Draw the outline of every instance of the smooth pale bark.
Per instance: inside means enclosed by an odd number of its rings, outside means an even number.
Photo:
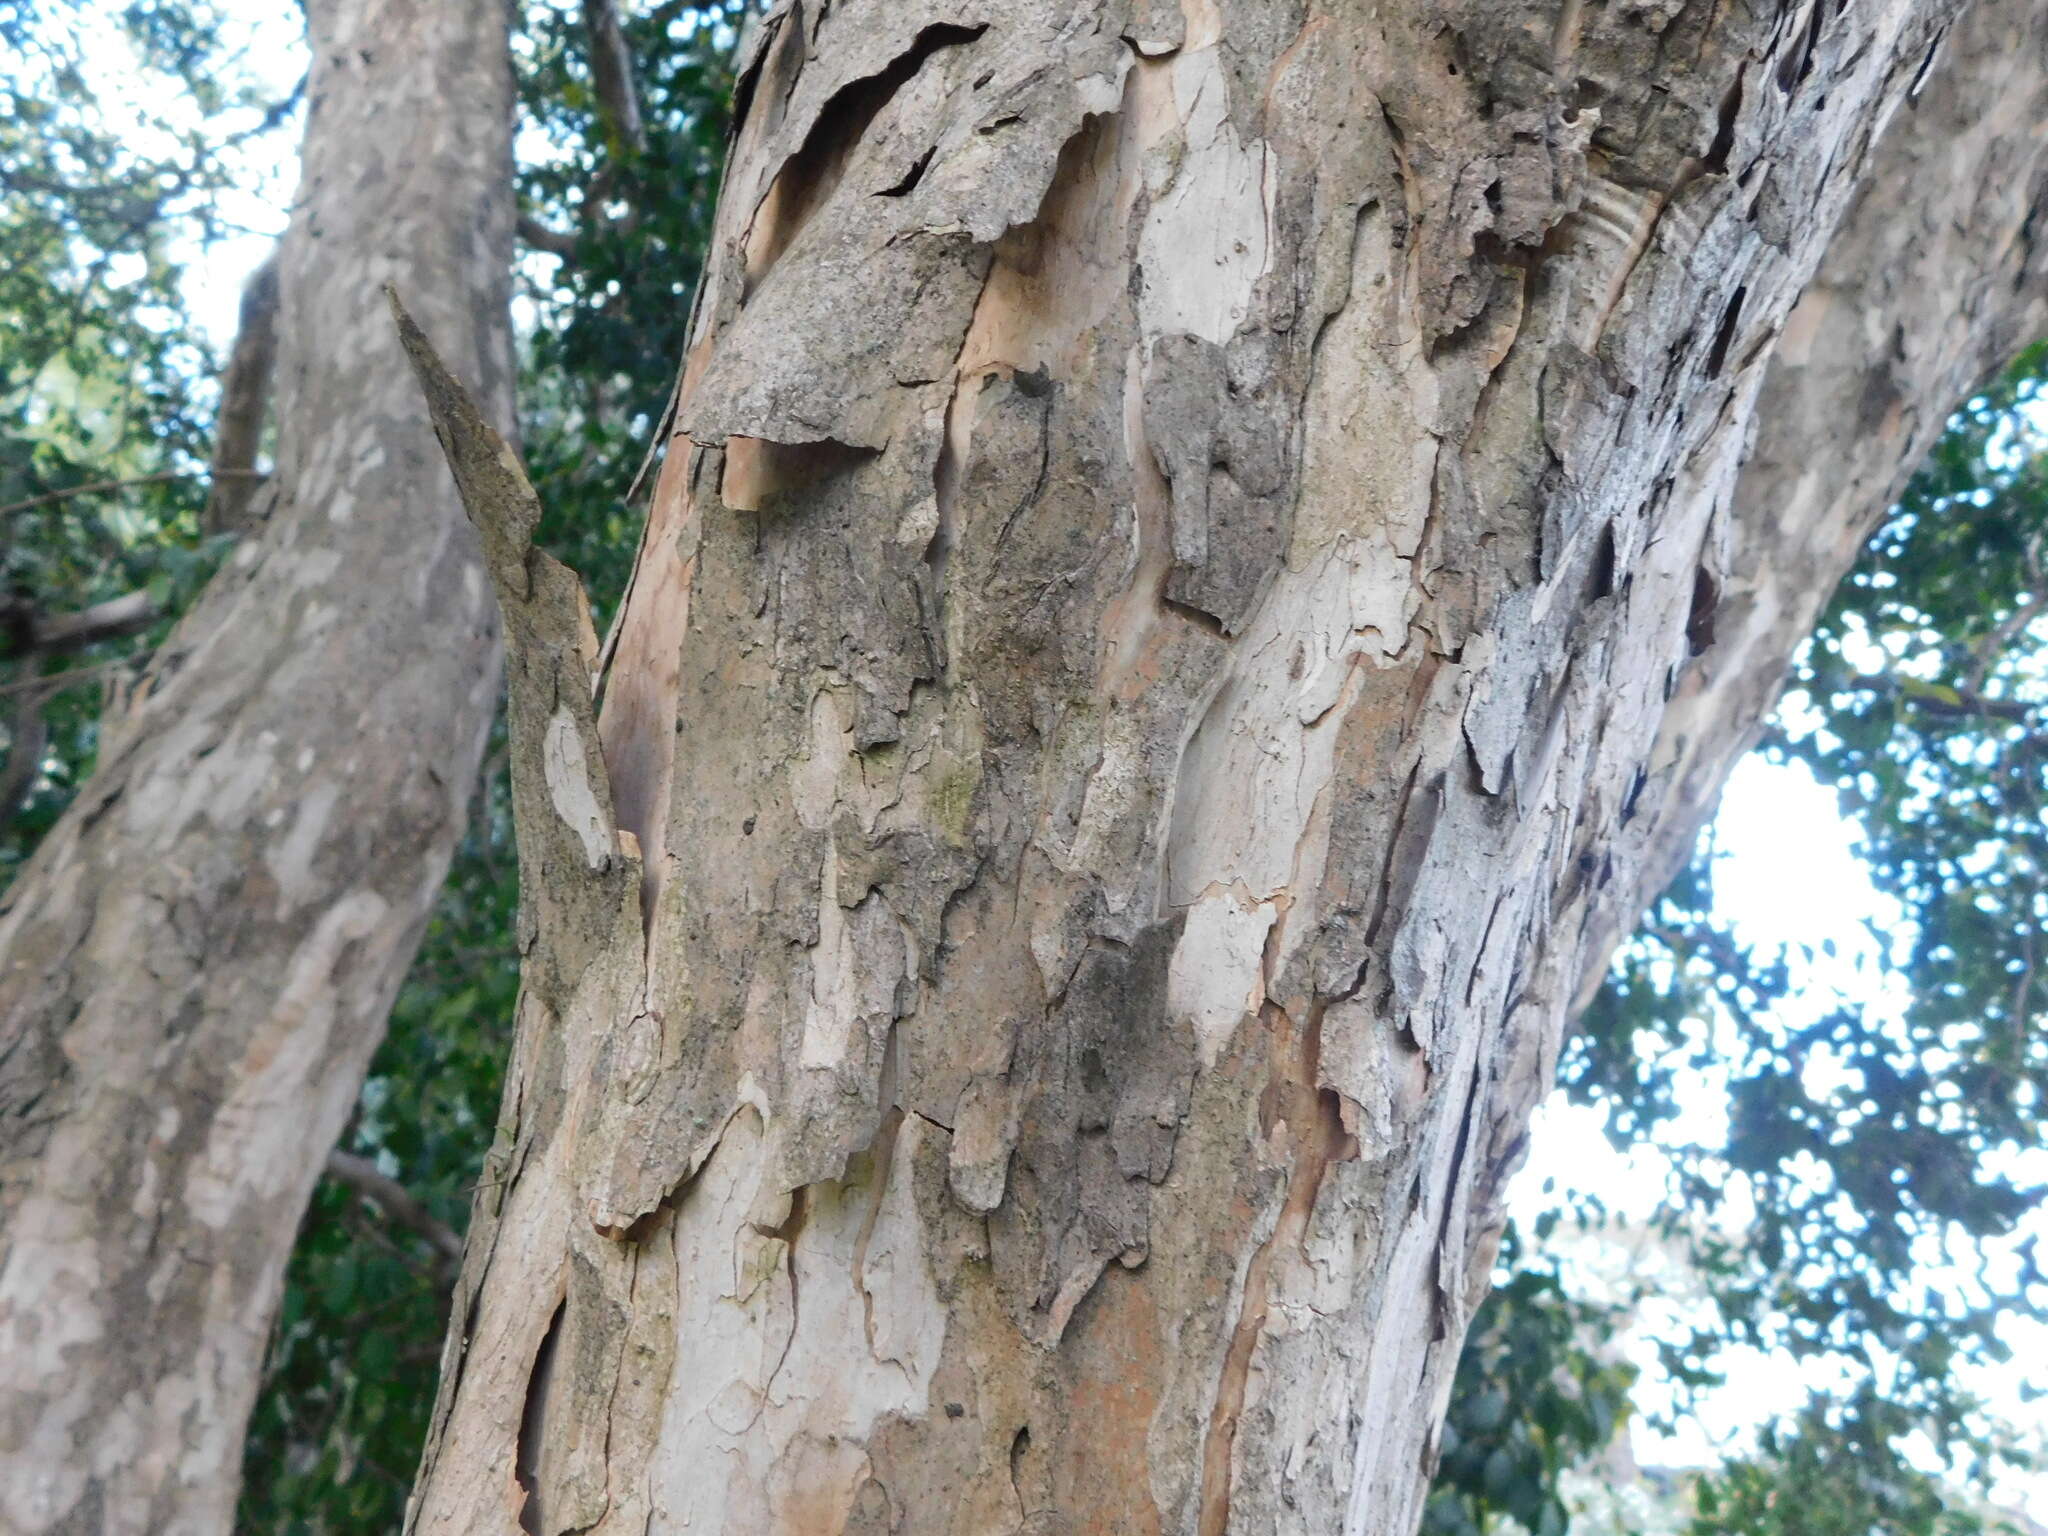
[[[1981,7],[1963,76],[1904,113],[1960,3],[1391,1],[1323,10],[1265,0],[859,1],[782,9],[747,58],[732,164],[650,524],[589,725],[567,616],[514,637],[534,686],[513,755],[532,931],[507,1104],[476,1212],[413,1531],[1409,1533],[1419,1518],[1456,1357],[1497,1241],[1500,1197],[1577,996],[1695,823],[1799,637],[1765,609],[1812,612],[1946,397],[1839,458],[1844,504],[1737,478],[1752,433],[1819,358],[1862,367],[1891,331],[1813,304],[1780,336],[1860,185],[1889,187],[1920,243],[1866,228],[1832,282],[1845,294],[1908,249],[1924,292],[1880,290],[1903,326],[2027,321],[1994,298],[1942,308],[1986,264],[2020,278],[2012,216],[2038,185],[2039,26],[2010,4]],[[1955,393],[1985,364],[1981,343],[1917,338],[1900,388]],[[1925,168],[1941,155],[2034,178],[1992,199]],[[530,616],[540,556],[506,557],[507,611]],[[1975,90],[1997,95],[1983,133],[1955,133]],[[1756,638],[1717,672],[1723,629]],[[1846,426],[1839,391],[1806,420]]]
[[[511,83],[505,7],[493,0],[315,0],[303,181],[280,259],[277,471],[257,507],[266,517],[154,660],[138,702],[108,730],[97,774],[9,892],[0,921],[0,1530],[222,1533],[232,1520],[246,1420],[297,1221],[351,1104],[450,857],[476,777],[498,677],[496,625],[476,546],[382,310],[381,281],[399,280],[505,419],[513,377],[509,324]]]

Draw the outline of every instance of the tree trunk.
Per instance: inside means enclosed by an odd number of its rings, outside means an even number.
[[[315,0],[303,181],[282,253],[278,367],[279,466],[253,512],[266,516],[155,659],[140,702],[107,733],[97,774],[8,894],[0,931],[0,1524],[8,1532],[225,1532],[232,1520],[245,1422],[299,1216],[351,1106],[463,824],[497,688],[497,627],[477,551],[383,312],[379,282],[395,277],[483,387],[494,416],[510,418],[511,93],[506,10],[497,0]]]
[[[719,227],[639,566],[610,646],[596,750],[566,622],[515,621],[515,753],[531,945],[505,1112],[477,1205],[414,1531],[1409,1533],[1419,1519],[1457,1352],[1495,1251],[1500,1195],[1578,995],[1696,821],[1904,454],[1949,402],[1838,454],[1857,504],[1745,499],[1736,478],[1760,412],[1832,349],[1866,363],[1888,328],[1796,303],[1861,183],[1902,173],[1873,146],[1925,74],[1960,3],[1382,2],[1323,11],[1262,0],[856,0],[782,8],[749,52]],[[2003,262],[1967,315],[2010,309],[1989,287],[2027,271],[2025,196],[1919,172],[1906,233],[1862,232],[1848,292],[1890,251],[1919,263],[1898,324],[1952,326],[1937,299]],[[2038,208],[2039,23],[1986,4],[1967,57],[2001,95],[1982,132],[1906,113],[1900,155],[2020,165]],[[1954,392],[1985,359],[1959,337],[1904,341],[1899,387]],[[507,612],[527,614],[550,566],[506,556]],[[1843,426],[1834,378],[1804,422]]]

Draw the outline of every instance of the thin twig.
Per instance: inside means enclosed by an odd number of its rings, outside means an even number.
[[[129,664],[133,658],[122,657],[89,666],[29,677],[0,685],[0,698],[34,690],[47,690],[54,693]]]
[[[1956,718],[1974,715],[2020,723],[2030,721],[2035,707],[2021,700],[1989,698],[1974,690],[1886,674],[1865,674],[1853,680],[1849,686],[1867,692],[1901,699],[1929,713],[1946,718]]]
[[[573,256],[577,247],[577,238],[575,234],[555,230],[530,215],[521,215],[517,221],[517,232],[520,239],[530,247],[565,260]]]
[[[2027,1011],[2035,980],[2037,961],[2037,930],[2034,924],[2030,923],[2025,926],[2023,945],[2023,969],[2015,984],[2009,1014],[2009,1026],[2016,1039],[2024,1040],[2028,1015]]]
[[[391,1220],[420,1237],[451,1263],[460,1264],[463,1248],[462,1238],[399,1184],[381,1172],[371,1160],[336,1148],[328,1153],[324,1170],[327,1175],[375,1203]]]
[[[2035,591],[2041,595],[2018,607],[1980,642],[1968,689],[1973,694],[1981,693],[1984,682],[2006,648],[2017,634],[2048,610],[2048,591],[2044,591],[2041,557],[2041,535],[2038,531],[2026,541],[2024,559]]]
[[[0,506],[0,516],[9,516],[79,496],[105,493],[125,488],[193,479],[205,479],[217,473],[208,469],[187,471],[167,471],[147,475],[91,482],[43,494]],[[266,471],[248,470],[225,470],[218,473],[224,476],[266,478]]]

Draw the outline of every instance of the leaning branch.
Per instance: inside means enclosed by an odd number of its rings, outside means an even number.
[[[584,0],[583,14],[596,106],[605,149],[602,166],[586,190],[581,211],[584,220],[603,219],[602,209],[618,177],[620,164],[640,158],[647,150],[647,135],[632,60],[616,0]],[[530,215],[520,215],[516,227],[519,238],[527,247],[567,260],[575,256],[578,234],[557,230]]]
[[[77,611],[49,617],[27,604],[15,602],[0,603],[0,659],[10,662],[69,653],[103,641],[128,637],[148,629],[163,613],[147,590],[136,590]],[[0,693],[34,692],[68,686],[73,673],[30,676],[0,689]]]
[[[463,1250],[462,1238],[394,1180],[382,1173],[371,1160],[336,1148],[328,1153],[324,1174],[375,1204],[392,1222],[426,1241],[443,1258],[459,1266]]]
[[[648,145],[634,74],[632,56],[624,35],[616,0],[584,0],[583,12],[598,110],[612,158],[641,155]]]

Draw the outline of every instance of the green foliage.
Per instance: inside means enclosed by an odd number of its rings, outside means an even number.
[[[642,518],[624,499],[654,435],[681,362],[690,307],[711,228],[725,149],[731,58],[750,0],[622,6],[625,37],[637,69],[647,147],[637,153],[609,130],[595,100],[578,5],[552,0],[530,8],[519,46],[522,106],[531,127],[519,172],[523,205],[545,227],[575,233],[571,257],[534,256],[522,265],[524,295],[534,317],[522,401],[527,467],[546,512],[538,540],[582,575],[601,625],[625,585]]]
[[[0,813],[0,889],[6,885],[89,773],[97,745],[100,683],[124,657],[145,654],[207,578],[223,550],[200,533],[215,361],[185,307],[183,262],[226,228],[221,204],[243,174],[242,150],[275,128],[286,109],[217,55],[222,23],[214,7],[163,0],[112,13],[87,4],[0,5],[0,43],[10,62],[0,86],[0,601],[12,630],[0,648],[0,718],[7,722],[9,760],[43,730],[41,759],[11,817]],[[56,655],[29,652],[19,637],[31,614],[53,618],[138,589],[150,592],[166,617],[148,633]],[[141,479],[87,494],[79,487]]]
[[[2048,456],[2030,413],[2048,351],[2038,347],[1962,412],[1828,610],[1793,679],[1797,691],[1768,750],[1811,767],[1864,829],[1860,852],[1878,889],[1898,901],[1905,920],[1892,945],[1909,988],[1897,1018],[1840,1007],[1804,1029],[1764,1043],[1733,1097],[1732,1163],[1757,1187],[1760,1260],[1798,1286],[1787,1332],[1816,1350],[1866,1338],[1901,1361],[1893,1394],[1946,1419],[1961,1407],[1948,1385],[1958,1357],[2005,1358],[1994,1328],[2001,1314],[2027,1306],[2026,1289],[2001,1278],[2003,1238],[2041,1197],[2013,1154],[2041,1144],[2048,1057],[2035,964],[2048,912],[2048,761],[2036,716],[2048,697],[2040,619],[2048,604],[2039,551],[2048,533]],[[1916,1264],[1937,1247],[1966,1280],[1934,1297],[1912,1284]],[[1853,1261],[1829,1258],[1853,1212]]]
[[[1561,1473],[1603,1451],[1627,1419],[1634,1367],[1604,1358],[1596,1341],[1613,1334],[1621,1310],[1573,1298],[1555,1274],[1524,1267],[1492,1292],[1473,1321],[1440,1442],[1439,1472],[1422,1528],[1430,1536],[1477,1536],[1504,1514],[1535,1536],[1564,1536],[1571,1516],[1557,1488]]]
[[[1673,1403],[1658,1416],[1667,1425],[1722,1381],[1726,1350],[1743,1344],[1789,1357],[1832,1386],[1766,1433],[1759,1450],[1699,1480],[1691,1533],[1944,1535],[1979,1528],[1954,1491],[2019,1458],[1962,1383],[1967,1370],[2006,1364],[2005,1320],[2048,1317],[2040,1259],[2011,1236],[2044,1194],[2021,1153],[2042,1145],[2048,1042],[2039,1024],[2048,978],[2037,974],[2048,916],[2048,760],[2039,712],[2048,702],[2047,466],[2039,412],[2048,347],[2036,347],[1962,410],[1827,609],[1761,750],[1832,785],[1864,834],[1858,851],[1878,891],[1900,908],[1859,994],[1827,1001],[1805,956],[1747,950],[1713,910],[1711,842],[1644,920],[1567,1053],[1561,1076],[1572,1099],[1602,1108],[1617,1146],[1653,1142],[1671,1167],[1658,1232],[1685,1252],[1707,1295],[1706,1314],[1657,1346]],[[1486,1520],[1522,1513],[1446,1459],[1445,1479]],[[1460,1384],[1496,1376],[1497,1341],[1476,1331]],[[1687,1131],[1685,1111],[1719,1094],[1726,1136]],[[1582,1368],[1598,1329],[1556,1341],[1558,1369]],[[1915,1439],[1949,1470],[1936,1479],[1907,1460]]]
[[[2018,1529],[2008,1522],[1965,1506],[1936,1478],[1897,1459],[1895,1442],[1915,1428],[1912,1415],[1867,1390],[1848,1405],[1811,1402],[1790,1423],[1765,1426],[1756,1455],[1732,1462],[1698,1480],[1693,1489],[1695,1512],[1685,1536],[1715,1536],[1732,1531],[1747,1536],[1986,1536]]]

